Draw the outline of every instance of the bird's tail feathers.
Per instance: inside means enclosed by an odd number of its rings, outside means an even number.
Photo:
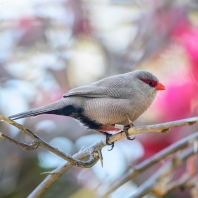
[[[29,111],[24,112],[10,116],[9,119],[14,120],[21,119],[19,118],[31,117],[35,117],[42,114],[50,114],[51,112],[62,108],[66,105],[64,100],[60,100],[58,101],[57,101],[53,103],[51,103],[41,107],[33,109]]]

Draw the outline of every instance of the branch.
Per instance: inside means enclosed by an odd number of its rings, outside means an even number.
[[[72,167],[69,163],[68,164],[67,162],[62,165],[53,171],[52,174],[47,176],[39,185],[29,196],[28,198],[31,198],[40,197],[45,191],[47,189],[59,178],[67,171]],[[178,148],[174,148],[174,144],[166,149],[153,157],[152,158],[151,163],[149,159],[138,165],[137,166],[137,171],[143,171],[165,157],[167,155],[169,155],[173,153],[178,149],[186,148],[187,146],[185,142],[186,138],[185,140],[182,140],[175,144],[181,144],[176,147]],[[191,118],[173,122],[163,123],[165,124],[152,125],[144,126],[146,131],[150,132],[154,131],[163,132],[164,127],[166,128],[164,129],[171,128],[181,126],[190,125],[194,124],[198,122],[198,117],[193,117],[195,118]],[[114,135],[110,137],[109,142],[111,143],[117,140],[125,137],[125,133],[124,132],[120,132],[120,133]],[[116,188],[113,188],[114,185],[110,186],[110,193],[109,191],[104,195],[110,194],[120,186],[130,180],[131,179],[126,177],[126,181],[124,181],[124,183],[120,182]],[[188,137],[189,138],[189,142],[195,138],[196,137],[198,137],[198,134],[195,134]],[[144,130],[140,127],[135,127],[132,129],[137,129],[137,132],[144,132]],[[73,157],[79,159],[84,159],[80,157],[80,153],[76,153]],[[135,177],[138,173],[139,172],[134,172],[134,168],[132,171],[134,175],[132,176]],[[84,157],[85,158],[89,156],[87,152]],[[133,135],[134,133],[130,131],[129,135]],[[107,144],[103,141],[101,144],[105,145]],[[101,145],[101,149],[103,146]],[[96,144],[92,145],[95,146]]]
[[[1,115],[0,116],[0,120],[2,120],[16,127],[27,135],[32,138],[33,142],[29,145],[25,143],[21,143],[17,141],[2,133],[0,133],[0,137],[4,139],[17,145],[26,150],[32,150],[38,148],[38,146],[40,146],[52,152],[62,158],[68,161],[71,165],[76,165],[74,166],[85,168],[89,168],[93,166],[98,161],[99,157],[98,150],[101,150],[100,146],[96,147],[90,147],[89,152],[89,157],[90,157],[88,161],[82,161],[75,159],[69,155],[64,153],[65,152],[60,151],[56,148],[50,145],[43,140],[35,134],[33,133],[28,129],[14,121],[7,118]]]
[[[63,158],[68,161],[59,167],[50,174],[45,179],[29,196],[30,198],[36,197],[40,197],[46,190],[48,188],[61,176],[74,165],[80,167],[87,168],[92,166],[98,161],[98,157],[101,156],[100,151],[106,145],[106,141],[101,141],[76,154],[71,157],[51,146],[29,130],[23,126],[11,120],[0,115],[0,120],[4,120],[8,123],[13,125],[29,136],[34,140],[32,144],[27,145],[32,148],[38,148],[35,145],[41,146]],[[128,131],[130,135],[139,134],[147,132],[158,132],[162,133],[169,132],[171,128],[182,126],[195,124],[198,123],[198,117],[193,117],[195,118],[190,118],[182,120],[160,124],[150,125],[130,128]],[[109,143],[112,143],[118,140],[126,137],[125,132],[121,132],[114,135],[109,138]],[[1,133],[1,137],[16,144],[24,149],[26,149],[27,144],[19,143],[5,135]],[[89,157],[91,158],[86,162],[78,160],[86,159],[84,158]]]
[[[181,150],[195,143],[195,139],[198,140],[198,132],[196,133],[191,135],[175,143],[163,150],[146,160],[139,164],[133,167],[130,171],[125,174],[118,180],[116,180],[109,185],[108,187],[108,191],[104,192],[104,194],[100,196],[102,197],[106,197],[109,195],[118,188],[127,182],[131,180],[138,175],[149,168],[155,164],[159,162],[166,157],[174,153],[179,150]]]
[[[40,183],[28,197],[29,198],[37,198],[41,197],[44,192],[58,179],[67,171],[72,167],[72,164],[65,162],[65,163],[57,168],[53,171]],[[80,151],[72,156],[75,159],[82,160],[88,157],[89,157],[90,153],[89,149],[97,148],[106,145],[105,141],[100,141],[102,142],[96,143],[85,149]]]
[[[198,172],[194,173],[190,175],[186,175],[186,174],[181,177],[181,178],[174,182],[171,182],[171,183],[167,185],[166,191],[169,193],[179,188],[182,190],[185,189],[190,189],[195,187],[196,186],[195,184],[196,180],[195,182],[194,178],[197,173]]]
[[[156,185],[160,183],[164,178],[165,177],[169,175],[174,169],[184,163],[188,157],[194,154],[194,149],[190,149],[192,150],[186,152],[182,155],[176,158],[175,158],[171,161],[170,161],[163,166],[152,176],[138,188],[138,192],[128,197],[129,198],[141,198],[147,194],[152,191],[155,186]],[[168,192],[166,191],[164,192],[162,194],[162,191],[160,196],[165,194]]]
[[[133,128],[129,128],[128,132],[130,136],[138,134],[146,133],[151,132],[165,133],[170,132],[171,129],[174,128],[182,126],[189,126],[198,123],[198,117],[191,117],[193,118],[189,118],[181,120],[175,121],[159,124],[150,125],[142,126],[134,126]],[[113,142],[125,137],[126,137],[124,132],[120,132],[120,133],[114,135],[110,138],[110,142]]]

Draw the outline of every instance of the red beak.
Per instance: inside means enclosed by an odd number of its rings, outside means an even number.
[[[160,83],[158,83],[156,87],[156,90],[160,90],[158,91],[162,90],[166,90],[166,87]]]

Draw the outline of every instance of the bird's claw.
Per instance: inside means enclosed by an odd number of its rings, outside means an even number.
[[[124,127],[124,131],[126,135],[127,140],[134,140],[135,138],[136,137],[130,138],[129,136],[128,129],[133,127],[134,126],[131,122],[130,125],[131,126],[126,126]]]
[[[127,135],[127,140],[134,140],[135,138],[136,137],[131,138],[128,136]]]
[[[109,143],[109,137],[113,136],[112,135],[108,133],[105,133],[106,137],[106,145],[111,145],[111,149],[107,150],[110,151],[114,148],[114,141],[113,143]]]
[[[114,142],[111,144],[107,144],[110,145],[111,145],[111,148],[107,151],[109,151],[113,150],[114,146]]]

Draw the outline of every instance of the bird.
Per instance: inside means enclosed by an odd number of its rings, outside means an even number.
[[[111,132],[119,131],[121,129],[116,128],[116,125],[124,125],[124,131],[128,140],[133,140],[129,137],[128,128],[133,126],[133,122],[142,114],[147,110],[154,100],[158,92],[166,89],[164,85],[159,82],[158,78],[148,71],[140,70],[136,70],[131,72],[116,75],[105,78],[90,84],[72,89],[65,94],[63,96],[60,100],[54,102],[31,110],[10,116],[9,119],[14,120],[27,117],[34,117],[43,114],[53,114],[57,115],[68,116],[78,120],[84,125],[89,128],[97,131],[106,135],[106,144],[112,146],[111,151],[115,144],[108,142]]]

